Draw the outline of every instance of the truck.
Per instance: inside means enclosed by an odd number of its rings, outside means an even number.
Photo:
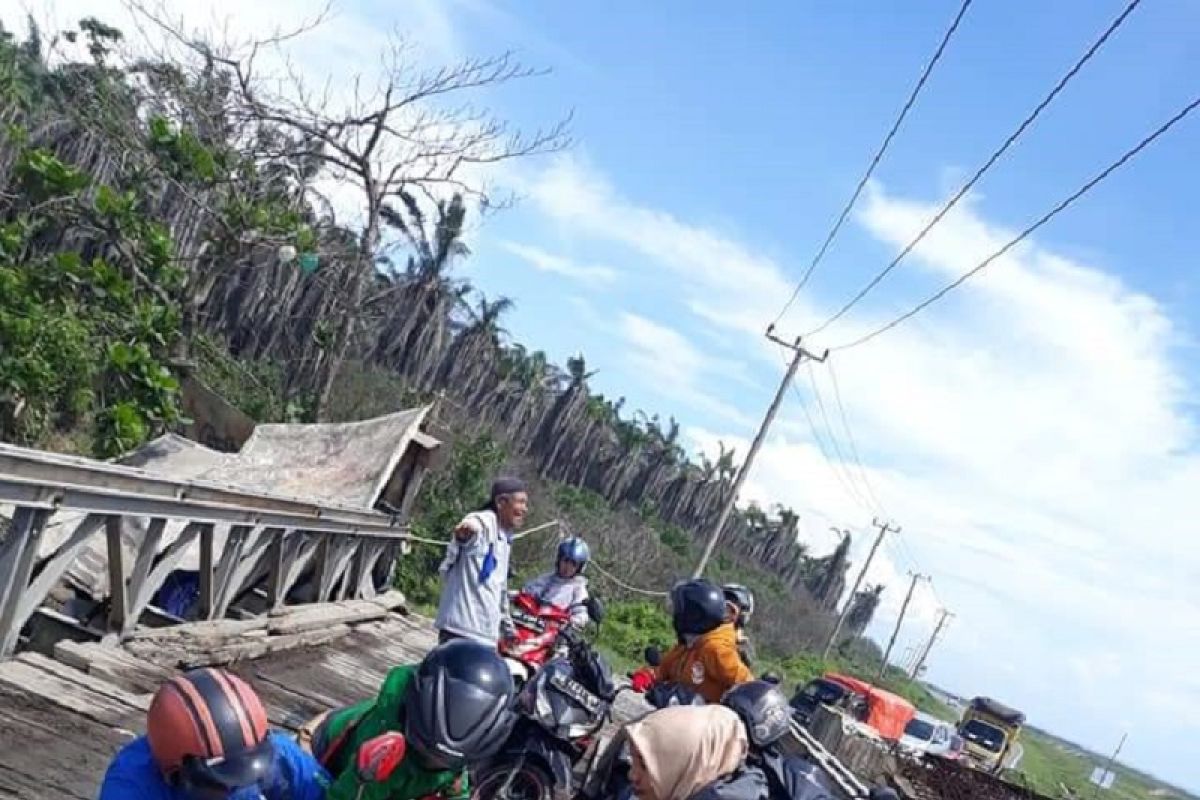
[[[967,705],[959,722],[958,731],[966,744],[962,758],[969,766],[993,774],[999,774],[1009,760],[1026,719],[1024,713],[1011,708],[989,697],[975,697]]]

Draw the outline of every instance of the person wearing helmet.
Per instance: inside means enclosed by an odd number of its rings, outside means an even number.
[[[671,592],[672,620],[679,642],[664,655],[656,673],[656,680],[686,686],[702,696],[707,703],[717,703],[727,690],[736,685],[753,679],[752,674],[738,654],[735,625],[728,618],[725,598],[720,588],[703,579],[695,579],[677,585]]]
[[[455,638],[466,638],[489,644],[512,630],[507,593],[510,557],[514,532],[524,523],[528,510],[528,494],[524,482],[515,478],[498,478],[492,485],[488,502],[481,509],[466,516],[455,529],[439,569],[443,584],[434,626],[439,631],[439,643]]]
[[[721,704],[733,710],[745,725],[749,746],[746,767],[758,770],[766,780],[770,797],[794,800],[832,800],[833,795],[814,764],[797,756],[786,755],[779,746],[781,741],[790,731],[792,711],[787,699],[775,684],[762,680],[756,680],[734,686],[722,697]]]
[[[751,590],[741,584],[727,584],[722,587],[728,610],[727,616],[733,623],[736,631],[739,654],[748,668],[753,668],[754,649],[745,629],[754,611],[755,599]]]
[[[124,746],[108,767],[99,792],[100,800],[322,800],[329,783],[329,776],[316,760],[286,735],[268,730],[266,710],[254,690],[237,676],[219,669],[203,668],[184,673],[165,682],[154,695],[148,711],[147,733]]]
[[[433,648],[419,664],[392,668],[376,698],[331,713],[312,734],[312,752],[335,778],[326,800],[417,800],[421,798],[464,798],[470,795],[466,769],[468,757],[473,761],[486,759],[503,745],[517,720],[512,705],[514,690],[510,672],[493,647],[465,639],[456,639]],[[355,768],[357,752],[364,744],[386,732],[399,732],[405,737],[408,754],[396,770],[382,783],[363,783]]]
[[[588,612],[584,605],[588,598],[588,582],[583,573],[590,557],[590,550],[583,538],[571,537],[560,542],[556,551],[555,569],[529,581],[522,589],[526,593],[535,596],[542,602],[570,610],[573,625],[582,628],[589,620]]]

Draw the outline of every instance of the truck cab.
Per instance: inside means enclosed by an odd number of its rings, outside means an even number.
[[[990,698],[977,697],[971,700],[964,712],[958,727],[958,733],[965,741],[964,760],[973,767],[993,774],[1000,773],[1013,749],[1025,720],[1025,714]]]

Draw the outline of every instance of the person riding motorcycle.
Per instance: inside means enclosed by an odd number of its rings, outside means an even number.
[[[787,699],[774,683],[760,680],[741,684],[730,689],[721,699],[721,704],[733,710],[745,725],[750,746],[747,758],[747,766],[761,771],[766,781],[770,797],[788,798],[792,800],[832,800],[833,795],[820,777],[815,765],[801,758],[784,754],[778,744],[790,732],[791,708]]]
[[[454,639],[431,650],[419,664],[396,667],[389,672],[377,697],[330,713],[312,732],[312,752],[334,777],[326,800],[416,800],[429,797],[464,798],[470,795],[466,769],[467,760],[482,760],[495,753],[509,736],[517,719],[512,703],[514,692],[510,672],[494,648],[466,639]],[[365,783],[355,770],[357,750],[375,737],[391,731],[403,733],[409,754],[395,771],[382,783]]]
[[[560,542],[556,550],[555,569],[531,580],[523,588],[523,592],[534,596],[541,602],[569,610],[571,614],[571,624],[582,629],[589,621],[588,612],[584,605],[588,598],[588,580],[583,574],[590,558],[590,548],[582,538],[572,537]]]
[[[751,590],[744,585],[731,583],[722,586],[722,590],[728,609],[728,617],[733,622],[737,637],[738,653],[747,667],[753,670],[753,663],[755,656],[754,647],[748,636],[746,629],[755,607],[755,597]]]
[[[269,731],[266,710],[253,688],[234,674],[211,668],[194,669],[167,681],[155,692],[147,714],[147,733],[124,746],[109,765],[99,792],[99,800],[312,800],[324,798],[330,778],[321,765],[285,734]]]
[[[672,620],[679,642],[666,653],[656,671],[656,681],[683,685],[703,697],[706,703],[717,703],[728,688],[753,679],[753,675],[738,653],[736,632],[733,622],[728,619],[726,603],[722,591],[708,580],[695,579],[676,585],[671,594]]]
[[[624,734],[629,746],[631,787],[638,800],[768,800],[766,780],[760,771],[746,768],[748,741],[745,726],[735,712],[723,706],[701,706],[683,705],[658,710],[625,727]]]

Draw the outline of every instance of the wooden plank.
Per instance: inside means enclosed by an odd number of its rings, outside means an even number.
[[[270,634],[286,634],[319,629],[336,624],[352,624],[380,619],[388,613],[382,606],[368,601],[346,601],[340,603],[322,606],[294,614],[272,618],[268,628]]]
[[[87,687],[76,681],[70,681],[17,660],[10,660],[0,664],[0,685],[42,698],[76,715],[103,724],[117,726],[137,725],[144,712],[135,706],[108,696],[96,686]],[[82,674],[82,678],[96,684],[100,683],[98,678]]]
[[[142,711],[148,711],[151,697],[150,693],[141,693],[135,694],[92,675],[36,653],[21,653],[16,657],[16,661],[23,663],[87,690],[110,698]]]
[[[162,642],[214,640],[246,635],[256,630],[266,630],[268,622],[267,618],[261,617],[248,620],[207,620],[163,628],[143,629],[134,632],[129,638],[128,642]]]
[[[55,646],[55,659],[69,666],[83,671],[133,692],[154,692],[161,682],[176,672],[137,657],[118,647],[63,641]]]
[[[123,727],[102,724],[68,712],[42,697],[0,687],[0,795],[23,800],[48,800],[62,798],[69,800],[93,800],[111,757],[144,728],[140,718]]]
[[[181,669],[189,669],[202,666],[219,665],[258,658],[271,653],[324,644],[337,640],[350,633],[351,629],[345,625],[337,625],[321,630],[270,637],[265,637],[256,641],[233,644],[208,651],[179,653],[176,662]]]

